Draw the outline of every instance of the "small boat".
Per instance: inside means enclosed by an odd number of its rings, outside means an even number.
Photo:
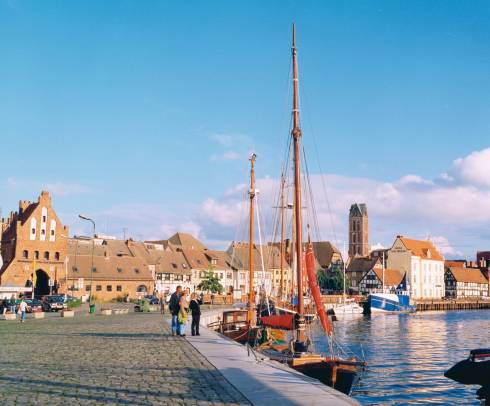
[[[485,386],[490,385],[490,348],[485,349],[479,349],[471,350],[468,358],[457,363],[447,371],[445,372],[444,376],[457,382],[463,384],[478,385]]]
[[[337,318],[350,315],[362,315],[364,312],[364,308],[361,306],[353,299],[346,298],[343,303],[336,305],[330,305],[327,310],[332,309],[333,313]]]
[[[416,306],[410,304],[410,298],[407,292],[403,291],[402,293],[401,291],[397,293],[373,293],[368,296],[368,311],[371,313],[410,313],[416,311]]]
[[[478,349],[471,350],[468,358],[457,363],[447,371],[444,374],[444,376],[459,383],[469,385],[481,385],[482,387],[477,392],[478,397],[488,402],[490,401],[490,348]]]

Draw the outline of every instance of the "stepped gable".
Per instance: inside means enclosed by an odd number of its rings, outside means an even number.
[[[407,249],[411,251],[413,255],[417,256],[423,259],[436,260],[440,261],[444,261],[443,257],[435,247],[431,241],[425,240],[417,240],[404,237],[400,236],[400,239]]]

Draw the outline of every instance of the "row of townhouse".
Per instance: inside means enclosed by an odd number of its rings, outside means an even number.
[[[490,297],[488,274],[488,268],[478,267],[474,263],[471,268],[466,266],[466,261],[445,261],[440,253],[430,241],[410,239],[402,236],[398,236],[390,249],[373,252],[370,256],[364,257],[357,256],[350,259],[346,273],[350,280],[351,290],[355,293],[364,295],[384,290],[394,292],[398,290],[407,290],[413,299],[470,298],[480,298],[485,299]],[[479,258],[480,263],[486,262]]]
[[[0,248],[3,263],[0,269],[0,295],[5,287],[10,292],[42,295],[67,292],[76,297],[88,297],[89,293],[105,301],[122,297],[135,298],[152,293],[163,295],[170,293],[179,285],[194,291],[199,290],[199,285],[209,272],[214,273],[226,293],[245,294],[249,288],[248,244],[234,241],[226,251],[210,250],[190,234],[177,233],[166,240],[139,242],[130,239],[125,241],[106,236],[82,237],[70,237],[68,227],[63,226],[53,207],[51,197],[47,191],[43,191],[36,202],[20,201],[18,210],[1,221],[0,228],[2,238]],[[284,254],[281,262],[280,244],[254,245],[254,290],[264,288],[269,293],[278,293],[282,287],[286,292],[291,290],[294,276],[290,266],[292,245],[288,240],[283,243]],[[328,268],[331,262],[337,261],[340,257],[339,251],[328,242],[313,242],[317,268]]]

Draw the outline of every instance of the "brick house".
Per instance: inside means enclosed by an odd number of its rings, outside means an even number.
[[[36,282],[34,288],[35,295],[40,296],[64,290],[65,274],[64,262],[67,254],[68,226],[63,226],[52,206],[51,198],[48,191],[42,191],[37,202],[20,201],[18,211],[10,213],[9,217],[1,220],[2,236],[1,253],[3,260],[3,265],[0,269],[0,285],[7,285],[20,287],[32,286],[33,278]]]

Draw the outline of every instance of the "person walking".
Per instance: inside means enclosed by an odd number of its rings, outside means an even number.
[[[9,305],[10,309],[10,312],[13,314],[15,314],[16,310],[16,300],[14,295],[12,294]]]
[[[24,297],[21,297],[21,300],[19,306],[19,311],[21,315],[21,317],[20,322],[22,323],[25,321],[26,317],[27,308],[28,306],[25,300],[24,301]]]
[[[200,307],[198,299],[198,296],[195,292],[191,294],[191,299],[189,307],[192,315],[191,330],[191,331],[192,336],[198,336],[200,335],[199,331],[200,317],[201,314]]]
[[[180,311],[180,298],[182,291],[182,286],[178,285],[176,290],[171,296],[169,302],[169,309],[171,313],[172,317],[172,336],[180,335],[179,328],[178,320],[178,316]]]
[[[160,296],[160,311],[163,316],[165,313],[165,295],[162,293]]]
[[[178,317],[178,335],[182,337],[186,336],[185,335],[185,331],[188,319],[189,304],[187,296],[188,291],[183,291],[180,298],[180,305]]]

